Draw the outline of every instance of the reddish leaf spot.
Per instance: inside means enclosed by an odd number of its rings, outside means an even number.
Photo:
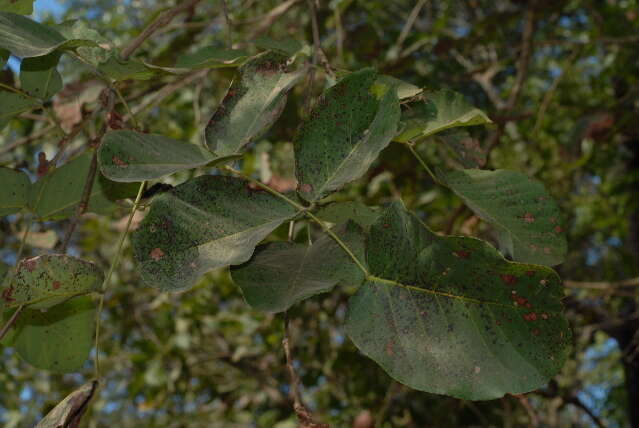
[[[523,217],[523,218],[526,223],[533,223],[535,220],[535,218],[533,214],[531,213],[525,213]]]
[[[531,334],[535,336],[538,336],[540,334],[540,330],[537,328],[535,328],[531,330]]]
[[[1,297],[7,302],[10,303],[14,301],[15,301],[15,299],[11,297],[14,290],[13,286],[11,286],[3,290]]]
[[[501,274],[500,277],[502,281],[506,284],[510,285],[514,285],[517,281],[517,277],[513,275],[509,274]]]
[[[307,183],[303,184],[300,187],[301,192],[305,193],[309,193],[312,192],[313,189],[311,185]]]
[[[499,326],[502,324],[500,320],[496,320],[496,325]]]
[[[385,350],[387,355],[392,356],[396,355],[395,354],[394,350],[393,352],[394,341],[392,340],[390,340],[385,346]]]
[[[556,233],[560,233],[564,230],[558,225],[553,228],[553,229]]]
[[[537,315],[535,312],[531,312],[522,315],[523,319],[527,321],[536,321],[537,319]]]
[[[544,312],[540,314],[540,315],[543,320],[547,320],[549,319],[549,315],[546,313]]]
[[[159,248],[155,248],[150,251],[149,255],[153,260],[158,261],[165,255],[163,251]]]
[[[517,295],[512,295],[514,296],[511,296],[516,306],[517,305],[522,306],[531,307],[527,299]]]
[[[58,281],[54,281],[52,284],[52,288],[55,290],[59,289],[61,285],[62,284]]]
[[[32,259],[26,259],[21,262],[21,266],[19,267],[23,267],[30,272],[32,272],[35,270],[36,266],[36,261]]]
[[[530,277],[534,276],[536,272],[537,271],[531,270],[527,271],[526,270],[526,275]]]
[[[553,250],[549,247],[544,247],[543,252],[546,254],[550,254],[552,251]]]
[[[39,152],[38,154],[38,158],[37,177],[41,177],[47,173],[49,168],[49,163],[46,158],[46,154],[43,152]]]
[[[469,258],[470,254],[471,253],[465,250],[456,250],[458,251],[454,251],[453,253],[456,257],[465,259]]]
[[[383,224],[384,229],[385,228],[389,228],[390,227],[388,223],[384,223],[386,224]]]
[[[119,157],[114,155],[111,160],[112,160],[113,164],[114,164],[119,167],[126,167],[128,164],[120,158]]]

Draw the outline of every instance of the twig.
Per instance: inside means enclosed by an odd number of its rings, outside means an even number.
[[[410,13],[408,18],[405,23],[395,44],[394,48],[398,54],[401,50],[403,44],[414,24],[421,10],[428,0],[420,0],[413,8]]]
[[[286,361],[286,366],[289,373],[290,381],[290,394],[294,402],[294,410],[300,425],[303,428],[328,428],[328,425],[321,423],[314,422],[312,415],[303,403],[299,388],[300,380],[293,365],[293,360],[291,355],[290,344],[289,318],[287,312],[284,312],[284,336],[282,343],[284,349]]]
[[[444,234],[446,235],[450,235],[452,233],[456,220],[464,213],[466,209],[466,205],[462,203],[455,210],[451,215],[448,221],[444,230]]]
[[[629,287],[634,287],[639,286],[639,277],[638,277],[617,281],[605,281],[585,282],[569,280],[564,280],[563,282],[564,286],[574,288],[582,288],[591,289],[608,290],[612,288]]]
[[[0,155],[7,153],[12,151],[18,147],[29,143],[35,140],[48,134],[55,129],[55,125],[50,125],[35,132],[30,135],[17,140],[10,144],[0,150]]]
[[[200,0],[188,0],[181,2],[175,7],[162,13],[153,21],[133,40],[122,50],[121,57],[123,60],[127,60],[136,49],[155,32],[160,28],[166,25],[176,16],[182,12],[191,8],[197,4]]]
[[[227,29],[227,39],[226,44],[228,49],[232,49],[232,24],[229,16],[227,2],[226,4],[226,0],[221,0],[223,12]]]
[[[335,74],[333,71],[327,58],[321,47],[321,43],[319,33],[319,28],[317,20],[317,14],[315,6],[314,0],[307,0],[307,4],[308,3],[311,20],[313,43],[314,51],[312,59],[312,63],[314,66],[318,64],[319,61],[328,75],[334,78]]]
[[[387,390],[381,406],[379,411],[375,417],[375,428],[382,428],[383,424],[387,417],[388,412],[391,406],[394,396],[397,394],[398,390],[402,385],[395,380],[393,378]]]
[[[509,110],[513,109],[519,97],[523,84],[527,77],[532,49],[532,37],[534,32],[535,18],[534,1],[532,1],[526,11],[522,35],[521,50],[519,61],[517,67],[517,73],[514,84],[506,104],[506,109]]]
[[[417,153],[413,146],[413,144],[408,143],[404,144],[407,146],[409,150],[431,177],[435,183],[442,185],[444,185],[437,177],[426,163],[422,157]]]
[[[18,317],[24,308],[24,305],[20,305],[12,315],[10,318],[4,325],[0,331],[0,341],[3,339],[6,334],[16,321]]]
[[[539,426],[539,418],[537,414],[533,408],[525,395],[521,394],[515,394],[514,397],[518,399],[519,402],[526,411],[529,417],[530,422],[529,426],[535,428]]]
[[[573,405],[584,411],[590,418],[594,422],[597,427],[602,428],[606,428],[606,425],[600,420],[598,416],[593,413],[578,397],[574,396],[565,399],[565,402]]]
[[[101,318],[101,314],[104,304],[104,297],[114,270],[119,263],[124,243],[129,231],[134,215],[138,208],[146,183],[144,180],[140,185],[137,195],[129,215],[126,226],[120,237],[116,254],[102,284],[99,305],[96,314],[95,352],[95,377],[100,378],[99,348],[99,342]]]
[[[276,7],[269,12],[265,15],[261,17],[256,18],[255,22],[260,22],[255,28],[248,38],[249,40],[255,38],[265,31],[269,29],[273,23],[277,19],[284,14],[293,6],[302,0],[287,0]]]

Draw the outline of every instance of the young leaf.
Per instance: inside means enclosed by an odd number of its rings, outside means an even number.
[[[288,92],[303,75],[305,70],[287,73],[286,63],[287,57],[282,55],[270,52],[266,52],[253,58],[239,69],[240,78],[233,81],[222,102],[208,123],[205,131],[206,143],[210,150],[219,156],[226,156],[240,153],[243,147],[265,132],[279,117],[285,106]]]
[[[44,311],[36,310],[27,308],[23,310],[16,322],[12,336],[12,342],[18,354],[27,362],[35,367],[60,373],[64,373],[76,371],[81,368],[88,356],[93,343],[93,339],[95,316],[95,306],[90,296],[81,296],[69,300]]]
[[[240,286],[247,302],[255,309],[268,312],[283,312],[294,304],[314,295],[329,291],[340,282],[346,285],[359,285],[364,279],[364,274],[336,242],[327,233],[309,246],[287,242],[278,242],[270,243],[258,248],[250,261],[231,270],[233,280]],[[364,236],[358,226],[350,222],[333,230],[346,244],[363,263],[364,259]]]
[[[296,211],[284,201],[268,193],[251,189],[248,182],[235,178],[219,176],[200,176],[154,198],[149,212],[132,237],[135,258],[139,263],[143,280],[151,285],[167,291],[175,291],[191,287],[202,274],[214,269],[247,261],[251,256],[256,245],[278,226],[295,215]]]
[[[201,147],[162,136],[142,133],[129,130],[118,130],[107,132],[98,151],[98,159],[102,173],[109,179],[120,182],[136,182],[160,178],[182,170],[189,169],[204,165],[215,160],[215,156]]]
[[[59,60],[60,54],[54,51],[53,53],[40,57],[24,59],[21,63],[20,70],[20,75],[21,89],[31,96],[39,99],[45,101],[50,98],[61,89],[63,84],[62,79],[56,68]]]
[[[63,302],[72,297],[90,293],[99,289],[104,279],[104,274],[97,266],[90,262],[62,254],[49,254],[21,260],[15,273],[6,279],[2,296],[6,307],[16,307],[22,305],[29,305],[30,309],[47,309]]]
[[[372,275],[350,300],[346,323],[346,331],[358,348],[378,363],[395,379],[415,389],[472,400],[496,399],[507,393],[524,393],[541,387],[559,371],[569,354],[570,330],[562,312],[561,300],[563,293],[559,278],[553,270],[547,267],[508,262],[489,244],[477,239],[464,237],[440,237],[429,230],[399,204],[394,204],[387,209],[371,230],[367,244],[367,259]]]
[[[467,206],[483,219],[498,229],[501,244],[509,255],[516,261],[541,264],[551,266],[559,264],[564,260],[567,249],[567,245],[558,206],[541,183],[520,172],[505,170],[486,171],[482,170],[460,170],[440,174],[442,181],[463,199]]]
[[[85,384],[71,393],[63,400],[59,403],[37,424],[35,428],[75,428],[80,427],[81,418],[86,412],[98,386],[98,381],[94,380]]]
[[[68,40],[56,30],[25,17],[17,14],[6,12],[0,12],[0,47],[8,50],[14,55],[23,58],[42,56],[50,53],[59,48],[71,48],[85,45],[90,46],[96,46],[95,42],[90,40],[78,39]]]
[[[401,143],[423,138],[453,127],[470,126],[491,123],[491,121],[485,113],[469,104],[461,94],[448,90],[440,90],[424,94],[424,100],[412,105],[402,115],[402,132],[393,139]]]
[[[18,212],[27,205],[29,198],[31,183],[28,177],[24,172],[2,167],[0,167],[0,183],[3,183],[0,187],[0,216],[4,216]]]
[[[29,15],[33,13],[33,4],[34,0],[0,0],[0,12],[9,12],[22,15]]]
[[[139,60],[133,60],[123,61],[115,55],[110,55],[106,61],[99,64],[98,69],[103,73],[114,80],[119,81],[131,79],[136,80],[149,80],[157,73]]]
[[[309,120],[302,125],[295,144],[296,172],[301,196],[308,201],[316,201],[363,175],[381,151],[388,145],[395,134],[400,114],[399,102],[395,91],[387,88],[381,99],[371,92],[378,74],[373,69],[365,69],[348,75],[334,86],[326,90],[312,112]]]
[[[399,100],[411,98],[419,94],[424,90],[412,84],[388,75],[379,75],[377,81],[378,83],[391,88],[395,90],[397,94]]]
[[[321,208],[316,212],[316,216],[322,220],[337,224],[343,223],[351,220],[365,229],[374,224],[379,217],[381,211],[376,207],[371,207],[357,201],[348,201],[344,202],[335,202]]]
[[[30,195],[29,207],[40,219],[61,219],[74,215],[77,205],[81,200],[85,182],[91,161],[91,153],[85,153],[41,177],[33,186]],[[134,184],[122,184],[109,181],[98,173],[95,178],[89,200],[87,211],[98,213],[110,213],[116,206],[114,200],[127,198],[135,195],[138,187]]]
[[[234,67],[240,65],[248,58],[248,54],[244,50],[220,49],[213,47],[205,47],[191,53],[180,55],[177,59],[174,67],[180,69],[180,68],[193,70],[197,69],[212,68]]]

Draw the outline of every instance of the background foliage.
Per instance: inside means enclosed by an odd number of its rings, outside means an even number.
[[[332,68],[352,70],[370,66],[424,88],[450,87],[487,113],[496,126],[469,130],[480,143],[488,167],[520,170],[542,181],[562,207],[569,240],[569,257],[558,269],[565,284],[567,315],[574,332],[574,346],[568,362],[547,387],[526,395],[484,402],[469,402],[411,390],[394,383],[374,362],[363,357],[344,335],[345,301],[356,290],[338,289],[296,305],[289,311],[295,364],[303,385],[303,396],[318,419],[336,426],[369,427],[382,416],[387,426],[639,426],[639,321],[637,303],[639,236],[639,134],[636,127],[639,68],[639,4],[633,0],[535,1],[423,1],[338,0],[320,2],[316,12],[322,45]],[[282,318],[253,311],[224,271],[208,274],[186,293],[166,294],[142,285],[128,244],[107,296],[103,320],[103,368],[107,379],[86,426],[295,427],[282,346]],[[157,65],[173,64],[177,55],[229,42],[254,54],[265,36],[313,44],[311,18],[307,1],[228,1],[229,34],[221,2],[202,2],[163,27],[136,51],[136,57]],[[460,198],[434,183],[405,149],[392,143],[363,178],[346,188],[338,198],[378,205],[400,198],[435,230],[477,236],[496,242],[490,228],[462,206]],[[141,80],[124,80],[118,85],[144,130],[178,139],[200,143],[204,127],[228,87],[235,70],[215,67],[177,77],[168,75]],[[0,375],[0,420],[7,426],[31,426],[70,391],[92,378],[90,363],[80,374],[61,375],[42,372],[20,361],[10,348],[2,348],[4,365]],[[66,1],[54,16],[35,10],[43,23],[81,18],[111,46],[124,47],[158,11],[157,1]],[[305,83],[294,90],[276,127],[252,146],[240,168],[285,191],[294,188],[292,140],[306,103]],[[60,135],[43,110],[25,111],[3,128],[0,144],[0,165],[26,168],[35,178],[40,151],[50,160],[57,152]],[[84,65],[64,55],[59,68],[64,86],[50,107],[66,131],[95,108],[101,84]],[[117,249],[117,237],[124,226],[124,210],[111,210],[111,216],[85,215],[69,251],[94,261],[106,270]],[[1,219],[0,254],[4,263],[13,264],[26,223],[21,215]],[[65,223],[45,222],[35,226],[24,255],[38,255],[64,236]],[[65,157],[82,152],[97,132],[97,121],[69,143]],[[450,159],[443,146],[435,142],[418,147],[438,167]],[[11,58],[0,76],[2,83],[13,86],[18,80],[19,62]],[[175,174],[167,182],[177,185],[205,169]],[[318,71],[313,89],[316,96],[331,79]],[[126,70],[126,77],[146,77],[147,69]],[[275,232],[285,239],[286,229]]]

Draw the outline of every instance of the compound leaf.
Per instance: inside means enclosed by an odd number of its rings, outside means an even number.
[[[231,270],[233,279],[242,290],[246,301],[255,309],[268,312],[278,312],[285,311],[294,304],[314,295],[329,291],[338,284],[349,285],[359,285],[364,279],[364,274],[337,243],[327,233],[309,246],[288,242],[278,242],[270,243],[258,248],[250,261]],[[359,260],[364,261],[364,235],[355,223],[348,223],[333,229],[335,233],[354,253]]]
[[[240,78],[233,81],[222,102],[206,126],[205,135],[207,147],[218,156],[227,156],[239,153],[243,147],[265,132],[277,119],[282,112],[286,103],[287,93],[304,74],[304,69],[294,72],[288,72],[286,66],[287,56],[270,52],[266,52],[253,58],[239,69]]]
[[[427,93],[423,96],[423,100],[411,105],[402,115],[402,132],[393,139],[399,142],[405,142],[423,138],[453,127],[470,126],[491,123],[491,121],[485,113],[468,103],[461,94],[448,90],[440,90]]]
[[[541,387],[559,371],[569,354],[570,330],[562,312],[563,292],[559,278],[553,270],[542,266],[509,262],[484,241],[465,237],[444,237],[434,234],[398,203],[389,207],[372,227],[367,243],[367,260],[371,275],[350,300],[345,330],[359,349],[378,363],[395,379],[415,389],[472,400],[494,399],[509,393],[524,393]]]
[[[308,201],[316,201],[363,175],[381,151],[388,145],[395,134],[400,114],[400,109],[396,91],[385,87],[380,99],[372,90],[378,74],[372,69],[364,69],[349,74],[332,87],[326,90],[311,114],[310,119],[303,124],[295,142],[296,172],[301,196]]]
[[[5,302],[5,307],[14,307],[27,304],[31,309],[47,309],[63,302],[73,297],[90,293],[99,289],[104,279],[104,274],[97,266],[90,262],[62,254],[47,254],[21,260],[14,275],[10,275],[5,282],[2,298]]]
[[[251,189],[248,182],[235,178],[219,176],[200,176],[157,196],[153,201],[148,214],[132,237],[135,258],[140,266],[142,278],[150,285],[169,291],[176,291],[190,287],[203,274],[214,269],[247,261],[253,253],[255,246],[283,222],[295,216],[296,211],[284,201],[268,193]]]
[[[498,229],[501,247],[516,261],[554,266],[564,261],[567,248],[566,238],[562,226],[560,211],[556,203],[541,183],[520,172],[507,170],[497,170],[493,171],[469,169],[441,173],[441,178],[478,216],[491,224]]]
[[[160,178],[182,170],[189,169],[204,165],[215,160],[215,156],[201,147],[162,136],[142,133],[129,130],[118,130],[107,132],[98,151],[98,159],[102,173],[109,179],[120,182],[136,182]]]

